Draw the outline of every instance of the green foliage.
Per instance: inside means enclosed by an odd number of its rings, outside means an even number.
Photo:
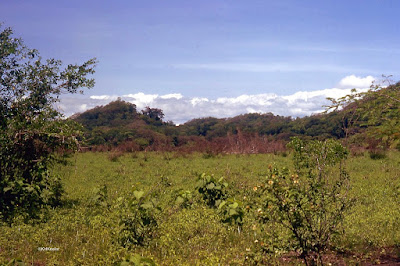
[[[62,115],[55,109],[54,104],[59,101],[59,96],[63,93],[76,93],[82,87],[92,88],[95,80],[85,78],[89,74],[94,73],[93,67],[96,62],[93,58],[81,65],[68,65],[65,69],[61,69],[62,62],[54,59],[49,59],[43,62],[37,51],[26,48],[21,39],[13,38],[13,31],[9,28],[2,29],[0,24],[0,167],[0,219],[11,222],[12,218],[20,214],[24,215],[26,219],[37,217],[41,209],[46,206],[59,204],[62,190],[61,184],[57,178],[49,175],[48,169],[56,160],[55,152],[62,152],[76,149],[78,145],[77,138],[81,132],[75,122],[62,120]]]
[[[341,115],[337,112],[315,115],[308,117],[293,119],[289,117],[276,116],[270,113],[264,114],[247,114],[225,119],[219,119],[211,117],[191,120],[177,127],[171,122],[163,122],[164,113],[161,109],[147,107],[139,113],[134,104],[118,100],[103,106],[96,107],[81,114],[75,115],[73,119],[84,126],[87,145],[105,145],[109,148],[115,146],[125,146],[124,142],[136,143],[134,150],[141,150],[148,149],[169,151],[185,146],[193,152],[193,148],[201,152],[205,152],[205,158],[213,158],[216,153],[221,153],[224,148],[226,152],[242,152],[247,149],[255,153],[255,148],[259,152],[272,152],[276,150],[268,144],[264,147],[266,141],[289,141],[290,137],[299,135],[322,139],[333,137],[340,138],[345,135],[341,123]]]
[[[297,174],[306,174],[309,176],[316,176],[318,180],[327,179],[327,167],[334,166],[340,162],[339,170],[342,170],[342,162],[347,157],[348,153],[347,149],[341,145],[338,141],[330,139],[323,141],[313,141],[305,142],[298,138],[293,138],[288,145],[289,148],[293,149],[293,162]]]
[[[212,175],[206,175],[204,172],[199,178],[196,186],[197,190],[202,196],[206,204],[210,207],[217,208],[227,196],[226,188],[228,187],[228,183],[223,181],[223,177],[217,179]]]
[[[89,200],[89,205],[91,206],[100,207],[98,206],[105,207],[109,207],[108,200],[108,192],[107,185],[104,184],[100,186],[93,189],[93,195]]]
[[[136,266],[154,266],[156,265],[152,259],[145,257],[141,256],[138,254],[133,254],[135,255],[131,255],[128,257],[123,261],[118,264],[120,266],[127,266],[131,265]]]
[[[218,209],[222,217],[222,222],[234,225],[242,226],[243,225],[244,213],[245,215],[243,208],[242,203],[239,202],[231,198],[228,199],[223,201],[219,204]]]
[[[176,204],[185,208],[190,208],[193,204],[193,196],[191,191],[187,190],[182,190],[182,189],[178,191],[175,201]]]
[[[119,241],[123,247],[128,247],[135,245],[146,245],[153,236],[158,225],[157,220],[157,212],[161,209],[157,206],[157,202],[155,198],[145,194],[145,192],[141,190],[139,191],[135,190],[132,197],[125,200],[121,197],[117,199],[118,202],[116,208],[121,209],[122,207],[119,225],[120,227],[118,235]]]
[[[327,110],[337,110],[341,109],[343,127],[346,132],[346,137],[358,132],[362,129],[365,133],[365,137],[372,139],[379,142],[380,149],[385,149],[389,147],[398,140],[400,139],[400,135],[399,131],[400,125],[400,82],[393,84],[388,77],[384,76],[384,80],[380,82],[371,84],[370,89],[366,92],[358,92],[353,88],[352,93],[336,100],[330,99],[332,103]],[[377,144],[368,148],[377,148]]]
[[[175,125],[168,123],[162,121],[163,115],[162,110],[154,108],[147,107],[141,113],[136,109],[136,105],[119,99],[104,106],[99,106],[79,114],[73,115],[73,120],[83,125],[85,130],[84,134],[85,138],[85,143],[89,145],[106,145],[109,147],[119,146],[127,151],[132,151],[143,150],[151,144],[164,141],[172,146],[172,138],[167,138],[167,136],[175,134]]]
[[[362,95],[363,99],[363,104],[359,106],[360,110],[363,114],[363,117],[367,120],[367,124],[370,128],[369,134],[376,139],[381,139],[384,144],[388,146],[394,141],[400,139],[400,135],[399,131],[400,125],[400,82],[396,84],[391,84],[390,80],[385,82],[390,86],[384,86],[387,84],[374,84],[368,92]]]
[[[275,167],[270,166],[265,186],[265,201],[260,212],[261,221],[280,224],[289,231],[293,240],[291,244],[295,250],[299,250],[306,263],[309,258],[321,260],[321,253],[331,246],[333,236],[339,232],[344,216],[345,211],[350,207],[350,201],[348,195],[348,175],[343,167],[342,162],[347,157],[347,152],[341,144],[334,140],[304,142],[296,138],[289,143],[294,153],[294,162],[296,173],[290,176],[287,168],[280,171]]]

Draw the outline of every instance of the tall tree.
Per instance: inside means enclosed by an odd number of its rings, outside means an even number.
[[[0,219],[10,221],[16,214],[23,214],[26,218],[35,217],[43,207],[59,202],[62,189],[59,179],[49,175],[48,167],[56,160],[55,151],[63,149],[76,149],[79,130],[75,123],[63,119],[63,115],[54,107],[61,94],[82,92],[82,88],[90,88],[94,86],[94,79],[88,79],[87,75],[94,73],[95,59],[91,59],[81,65],[71,64],[61,69],[62,61],[53,59],[42,60],[37,50],[28,49],[20,38],[14,38],[12,28],[4,28],[0,24]]]

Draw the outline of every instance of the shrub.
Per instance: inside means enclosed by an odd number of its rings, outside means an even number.
[[[232,225],[238,225],[239,230],[241,229],[240,228],[243,224],[244,215],[244,211],[241,203],[235,200],[230,198],[221,202],[218,207],[219,212],[222,217],[222,222]]]
[[[118,239],[121,245],[125,247],[129,247],[133,245],[146,245],[153,236],[158,225],[156,216],[158,211],[160,210],[155,199],[149,195],[145,195],[144,191],[133,191],[133,197],[126,200],[119,197],[117,207],[121,212],[119,226]]]
[[[179,190],[177,193],[176,200],[175,198],[175,203],[184,208],[190,208],[193,204],[193,199],[192,192],[188,190]]]
[[[378,160],[386,158],[386,152],[384,150],[380,150],[376,149],[377,150],[370,150],[369,153],[369,157],[373,160]]]
[[[227,195],[226,189],[229,183],[223,182],[223,177],[217,179],[213,176],[207,175],[204,172],[199,178],[196,187],[198,191],[202,196],[207,205],[210,207],[218,208],[221,202],[226,199]]]
[[[93,190],[93,195],[89,200],[89,206],[96,207],[109,207],[108,200],[108,190],[107,185],[103,184],[103,185],[96,187]]]
[[[349,178],[343,166],[343,160],[347,157],[347,152],[341,144],[334,140],[304,142],[299,139],[295,138],[287,145],[294,150],[295,173],[290,176],[287,168],[280,171],[274,167],[270,166],[265,186],[265,201],[260,212],[260,221],[278,223],[289,231],[292,240],[291,244],[293,248],[301,252],[301,256],[307,264],[309,261],[322,263],[321,253],[331,246],[333,236],[338,232],[343,219],[344,212],[350,207],[350,201],[347,195]]]

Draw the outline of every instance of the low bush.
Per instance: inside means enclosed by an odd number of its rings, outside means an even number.
[[[120,216],[118,239],[120,243],[123,247],[130,247],[133,245],[137,245],[141,246],[146,245],[153,236],[158,225],[157,219],[157,215],[160,210],[154,197],[150,195],[145,195],[145,192],[141,190],[139,191],[135,190],[133,193],[133,197],[126,199],[121,197],[117,199],[117,205],[115,208],[119,209],[121,213]]]
[[[227,193],[226,188],[228,187],[228,183],[223,181],[223,177],[217,179],[213,176],[207,175],[204,172],[199,178],[196,187],[198,191],[202,196],[204,201],[209,207],[218,208],[222,201],[227,198]]]

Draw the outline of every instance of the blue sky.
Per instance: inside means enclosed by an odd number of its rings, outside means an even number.
[[[77,63],[96,56],[99,62],[95,76],[96,84],[94,89],[86,92],[86,96],[68,98],[63,105],[66,114],[84,110],[114,99],[119,96],[135,103],[140,107],[147,104],[165,108],[167,118],[180,123],[192,118],[210,115],[223,117],[251,111],[264,112],[270,111],[281,115],[304,116],[320,110],[325,95],[317,92],[340,88],[344,92],[354,85],[364,85],[374,77],[393,74],[396,81],[400,64],[400,21],[398,17],[400,2],[395,0],[313,1],[233,1],[204,0],[200,1],[183,0],[131,1],[70,0],[66,1],[34,0],[2,0],[0,4],[0,21],[13,28],[16,34],[24,39],[27,46],[38,49],[44,58],[53,57],[68,63]],[[289,113],[286,108],[279,110],[273,106],[287,106],[296,93],[304,101],[310,105],[307,110],[299,104]],[[249,99],[260,99],[264,97],[278,100],[269,105],[264,101],[256,104]],[[319,95],[312,108],[310,95]],[[204,109],[197,113],[199,106],[199,99],[203,99]],[[242,108],[232,106],[240,101]],[[230,103],[219,107],[220,102]],[[304,99],[305,92],[312,93]]]

